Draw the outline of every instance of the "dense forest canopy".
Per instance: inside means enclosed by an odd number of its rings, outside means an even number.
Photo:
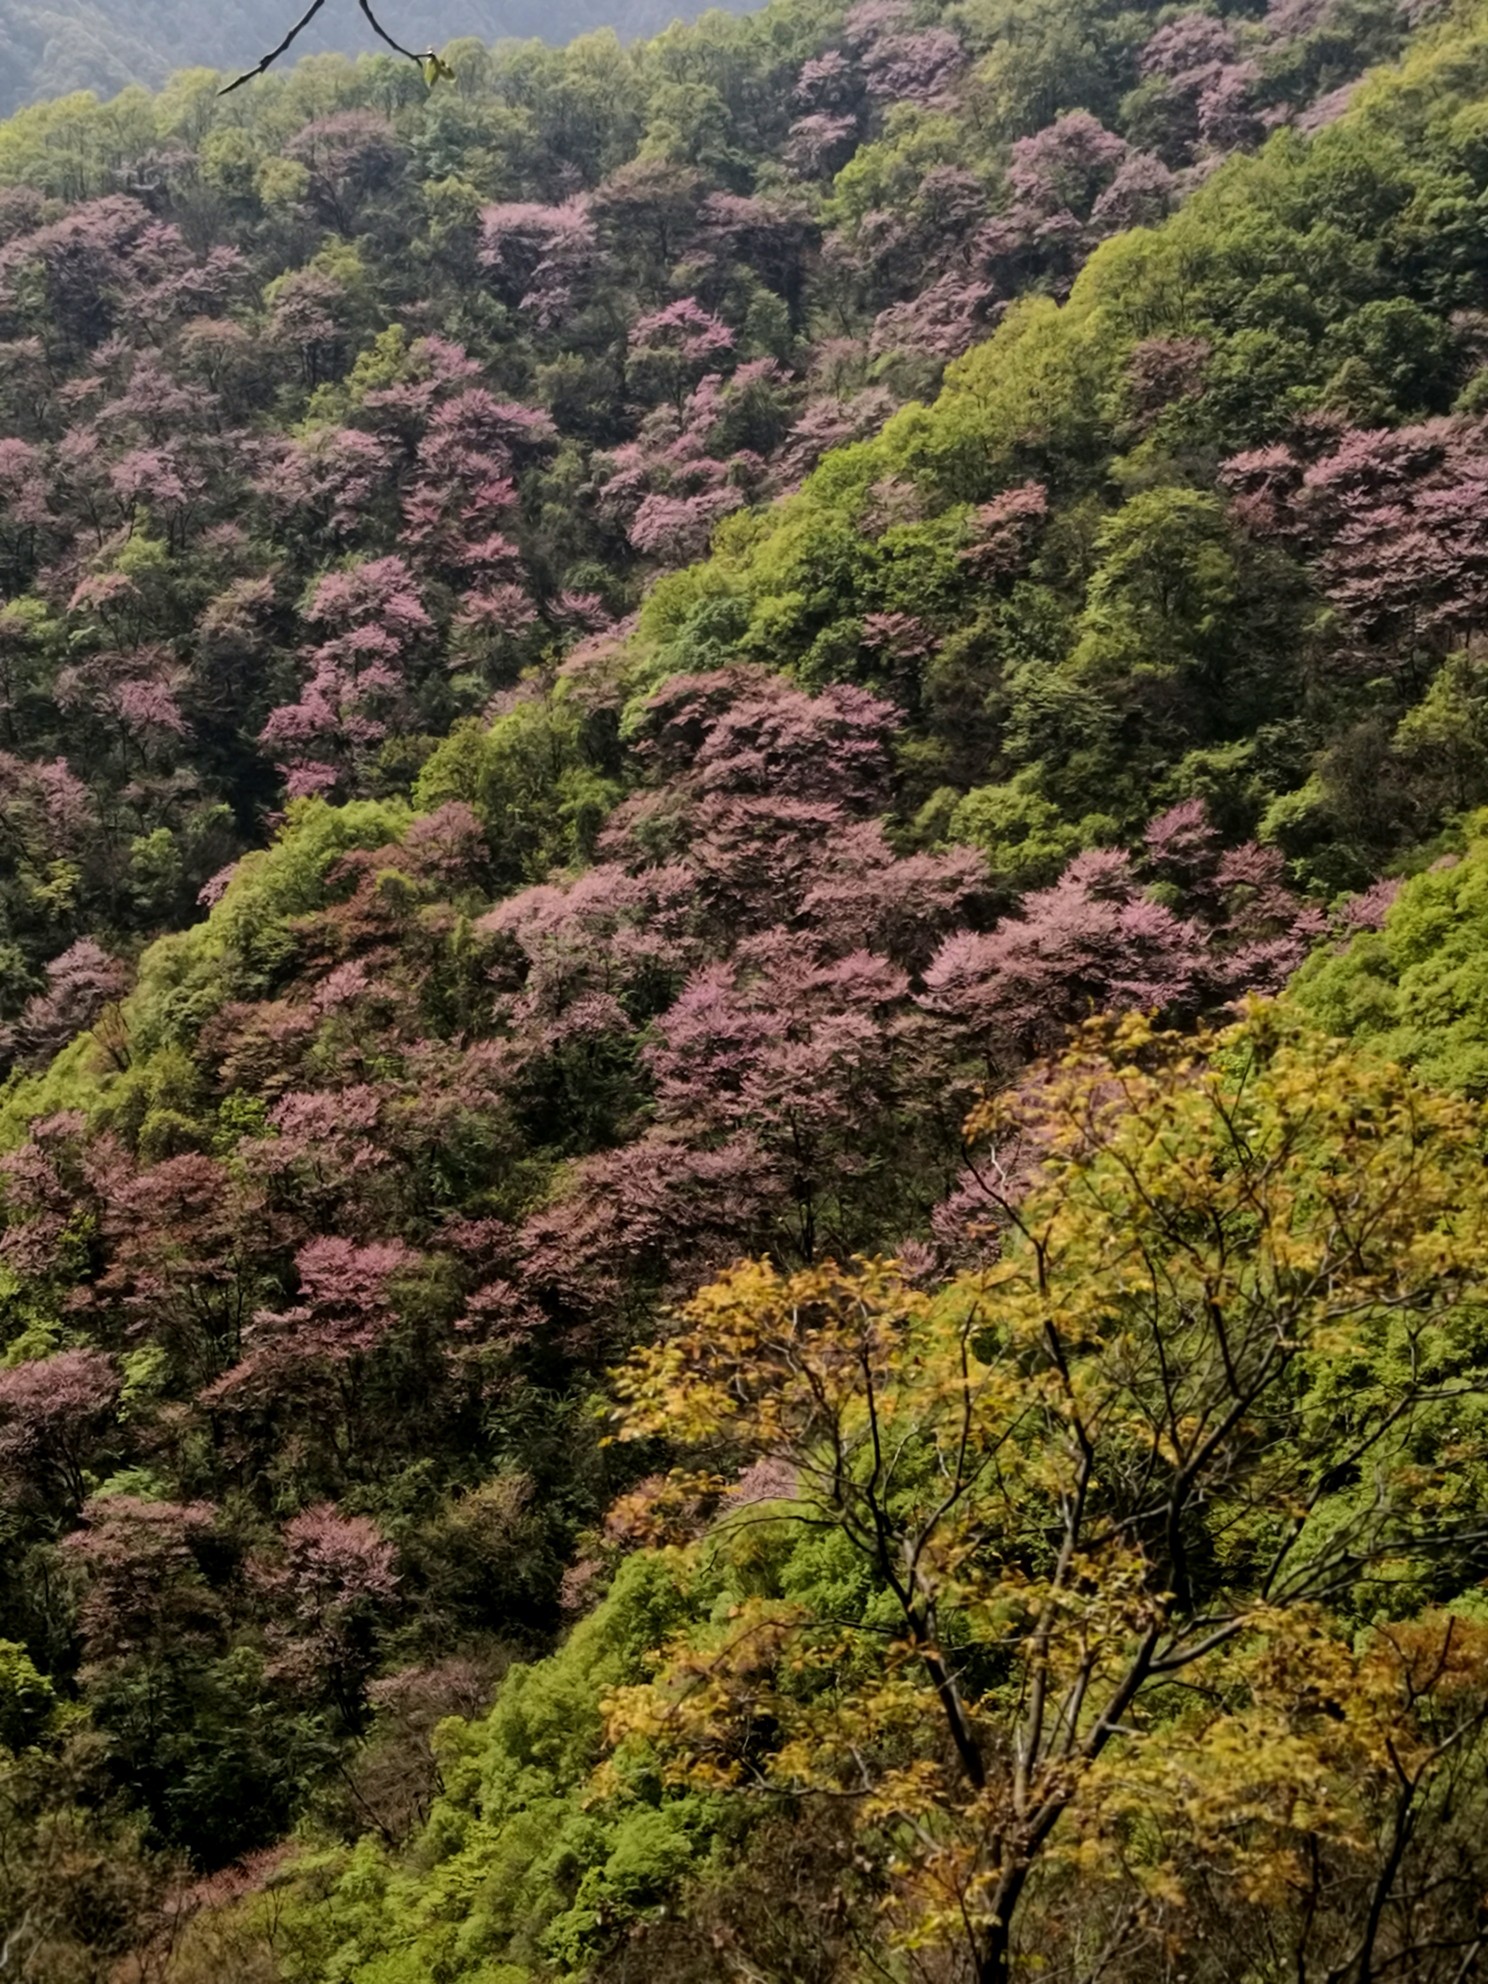
[[[1483,1967],[1488,1722],[1488,1212],[1479,1110],[1488,1087],[1488,251],[1488,12],[1346,0],[1210,8],[1091,0],[781,0],[632,43],[449,40],[424,8],[386,6],[402,42],[440,42],[447,78],[391,53],[286,60],[225,98],[220,70],[30,106],[0,125],[0,1964],[27,1984],[704,1984],[1022,1984],[1467,1984]]]

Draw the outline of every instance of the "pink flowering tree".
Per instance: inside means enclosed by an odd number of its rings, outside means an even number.
[[[517,508],[517,475],[537,464],[557,443],[556,429],[547,411],[501,400],[485,388],[466,383],[440,398],[424,420],[412,471],[402,490],[400,539],[415,569],[436,583],[468,593],[467,606],[477,620],[492,617],[482,602],[495,597],[504,619],[510,620],[516,590],[525,586],[527,575],[521,548],[510,533]]]
[[[1222,470],[1238,520],[1253,530],[1310,554],[1326,595],[1338,612],[1355,651],[1387,656],[1408,672],[1423,652],[1435,658],[1482,626],[1488,607],[1488,522],[1483,505],[1488,488],[1488,426],[1478,417],[1455,417],[1388,430],[1349,430],[1309,462],[1281,444],[1237,455]]]
[[[38,446],[19,438],[0,439],[0,596],[13,599],[25,591],[33,575],[52,520],[48,496],[45,455]]]
[[[419,1256],[399,1240],[379,1240],[363,1245],[324,1235],[303,1245],[295,1257],[297,1299],[287,1308],[257,1310],[243,1332],[243,1357],[201,1393],[201,1403],[220,1427],[234,1454],[245,1464],[265,1465],[286,1439],[298,1457],[295,1478],[305,1494],[332,1492],[371,1463],[372,1441],[387,1440],[388,1384],[393,1381],[386,1350],[400,1321],[400,1288],[419,1268]],[[436,1387],[441,1369],[436,1357],[420,1381],[420,1389]]]
[[[303,167],[307,176],[307,200],[317,216],[349,238],[368,199],[395,183],[403,155],[394,127],[387,118],[371,110],[352,109],[337,112],[306,125],[289,139],[284,156]]]
[[[1026,571],[1049,512],[1048,493],[1041,483],[1029,482],[1007,490],[972,514],[968,541],[961,554],[979,579],[996,582],[1012,580]]]
[[[1097,850],[1077,856],[1055,885],[1025,897],[1017,912],[986,932],[949,937],[925,972],[925,1008],[965,1026],[994,1065],[1005,1069],[1057,1044],[1070,1026],[1099,1011],[1158,1010],[1174,1018],[1195,1010],[1210,986],[1210,962],[1203,928],[1146,895],[1129,856],[1114,850]]]
[[[518,308],[543,331],[556,327],[577,307],[586,286],[599,270],[599,241],[587,200],[577,197],[556,205],[516,202],[489,206],[482,212],[479,259],[494,289],[509,306]]]
[[[1261,73],[1253,63],[1242,60],[1233,26],[1216,16],[1196,11],[1181,14],[1157,29],[1141,52],[1140,65],[1145,79],[1132,110],[1142,137],[1172,163],[1181,164],[1202,151],[1222,153],[1255,141],[1262,129],[1256,103]]]
[[[43,1065],[61,1046],[90,1027],[108,1005],[119,998],[128,984],[128,972],[120,961],[109,956],[93,938],[83,937],[46,966],[46,989],[32,996],[14,1021],[0,1028],[0,1061],[31,1067]]]
[[[832,176],[851,155],[858,141],[858,119],[850,113],[817,110],[808,112],[792,122],[784,150],[784,162],[802,180],[826,179]]]
[[[0,1469],[43,1498],[57,1497],[65,1508],[76,1509],[86,1497],[87,1469],[108,1442],[121,1386],[120,1375],[112,1359],[101,1351],[77,1347],[0,1370]]]
[[[537,1307],[546,1346],[600,1369],[654,1312],[658,1298],[686,1295],[739,1255],[764,1252],[784,1203],[782,1187],[755,1141],[746,1135],[704,1144],[695,1135],[653,1130],[619,1150],[592,1155],[574,1166],[559,1196],[524,1222],[517,1239],[521,1287]]]
[[[740,507],[765,485],[766,467],[762,452],[779,442],[789,417],[790,388],[782,371],[772,360],[756,360],[739,367],[730,378],[715,372],[706,373],[678,408],[666,403],[648,412],[634,441],[595,457],[599,514],[624,526],[631,546],[662,565],[685,564],[703,554],[716,521]]]
[[[276,280],[271,289],[272,301],[268,333],[269,346],[283,356],[306,389],[338,376],[344,365],[348,343],[348,300],[344,286],[333,277],[312,267],[292,272]]]
[[[1327,929],[1327,918],[1318,906],[1301,899],[1287,881],[1284,859],[1277,849],[1248,841],[1227,848],[1202,801],[1188,800],[1168,810],[1148,824],[1140,860],[1147,873],[1171,890],[1178,890],[1189,913],[1207,928],[1214,993],[1219,996],[1278,992]]]
[[[367,1685],[377,1665],[380,1627],[399,1596],[395,1550],[367,1517],[343,1514],[327,1502],[306,1509],[284,1525],[279,1556],[261,1559],[255,1567],[256,1581],[273,1608],[271,1677],[301,1693],[325,1699],[335,1707],[346,1727],[356,1729],[366,1717]]]
[[[83,1641],[85,1678],[96,1683],[120,1663],[161,1664],[217,1644],[222,1606],[201,1572],[201,1553],[217,1522],[218,1509],[206,1502],[183,1504],[122,1494],[92,1499],[82,1506],[80,1526],[67,1539],[67,1554],[84,1575],[78,1622]]]
[[[893,396],[883,387],[868,387],[855,392],[812,399],[794,421],[773,465],[772,484],[783,492],[802,480],[826,453],[875,433],[894,408]]]
[[[708,372],[717,369],[734,349],[734,332],[692,297],[683,297],[659,310],[642,315],[631,325],[628,338],[627,377],[632,389],[647,402],[668,398],[679,410],[688,391]]]
[[[300,438],[277,437],[265,444],[254,485],[276,519],[296,532],[335,546],[355,539],[389,500],[393,450],[384,438],[357,428],[324,427]]]
[[[905,1125],[922,1099],[916,1080],[934,1060],[923,1053],[908,1005],[908,979],[897,967],[865,950],[822,961],[811,943],[772,933],[744,946],[731,964],[709,966],[694,976],[662,1019],[645,1059],[656,1085],[658,1124],[703,1141],[748,1135],[780,1189],[776,1244],[808,1262],[822,1252],[850,1252],[858,1242],[871,1178],[882,1187],[882,1148],[875,1132],[893,1120]]]
[[[955,84],[967,56],[959,36],[945,25],[918,29],[911,24],[911,9],[900,0],[858,0],[845,17],[844,31],[859,60],[869,94],[883,106],[908,102],[924,108],[943,108],[952,100]]]
[[[268,1194],[258,1182],[203,1151],[185,1151],[154,1162],[127,1161],[110,1175],[98,1220],[107,1258],[88,1291],[90,1304],[132,1339],[145,1338],[166,1355],[174,1383],[189,1392],[213,1380],[241,1357],[245,1328],[256,1309],[268,1297],[284,1264],[290,1223],[268,1203]]]
[[[54,702],[75,723],[80,759],[91,759],[94,778],[117,786],[132,775],[168,771],[180,756],[192,730],[182,706],[188,679],[186,670],[167,645],[152,643],[121,649],[101,648],[89,653],[80,644],[80,658],[59,670],[53,680]]]
[[[145,204],[124,194],[111,194],[79,204],[59,219],[15,233],[0,249],[0,303],[35,322],[37,330],[64,356],[92,349],[110,336],[144,288],[160,276],[163,258],[183,257],[177,231],[159,227]]]
[[[433,625],[408,565],[400,556],[372,560],[326,577],[316,585],[305,616],[324,635],[320,645],[307,652],[308,672],[298,700],[272,710],[260,738],[278,761],[291,797],[343,788],[355,791],[393,722],[407,712]]]
[[[976,249],[982,266],[1007,294],[1036,277],[1052,278],[1061,287],[1070,282],[1084,258],[1099,239],[1138,219],[1159,218],[1171,196],[1171,178],[1161,160],[1147,160],[1087,111],[1071,111],[1032,136],[1015,140],[1007,175],[1008,205],[981,230]]]

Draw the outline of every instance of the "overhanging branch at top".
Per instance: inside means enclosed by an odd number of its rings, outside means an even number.
[[[218,92],[219,96],[228,94],[265,73],[286,52],[325,4],[325,0],[310,0],[308,7],[289,29],[280,43],[268,52],[256,66],[235,77]],[[431,85],[442,76],[451,73],[433,49],[417,52],[407,49],[390,34],[375,15],[369,0],[357,0],[360,10],[377,36],[398,54],[418,65]]]

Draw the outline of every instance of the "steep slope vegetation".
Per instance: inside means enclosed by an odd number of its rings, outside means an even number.
[[[1092,16],[1091,106],[1062,115],[1060,24],[1033,21],[1012,75],[1000,16],[918,27],[892,6],[854,15],[845,31],[826,8],[711,22],[628,52],[601,35],[565,50],[455,48],[455,83],[430,93],[410,63],[317,61],[221,102],[198,71],[159,97],[37,107],[0,131],[5,560],[3,781],[19,840],[4,899],[3,1016],[13,1016],[72,937],[118,952],[144,933],[188,920],[200,888],[264,829],[284,793],[404,794],[435,739],[579,629],[624,619],[648,574],[697,558],[719,519],[799,480],[828,447],[872,431],[1026,291],[1060,294],[1092,245],[1133,221],[1157,218],[1215,166],[1399,34],[1384,14],[1346,41],[1340,28]],[[1443,411],[1474,361],[1466,331],[1421,330],[1389,273],[1360,266],[1353,288],[1382,291],[1356,333],[1339,328],[1296,392],[1333,404],[1333,375],[1352,366],[1362,413]],[[980,587],[965,520],[936,499],[934,569],[911,576],[918,497],[892,472],[865,533],[919,590],[907,606],[882,583],[859,611],[884,682],[933,620],[933,589]],[[1089,436],[1090,467],[1133,445],[1165,394],[1184,404],[1197,346],[1142,390],[1158,401]],[[1372,213],[1361,190],[1339,224],[1355,245],[1423,170],[1410,160]],[[863,672],[850,613],[813,669]],[[1072,543],[1056,613],[1074,609],[1089,573]],[[1040,522],[1026,506],[1007,553],[1037,555]],[[965,736],[971,779],[985,771],[985,737]],[[1322,338],[1321,317],[1288,333],[1302,353]]]
[[[311,62],[223,105],[191,74],[157,97],[39,107],[0,129],[0,673],[6,874],[0,1557],[0,1904],[26,1976],[403,1980],[1006,1975],[1010,1963],[1123,1977],[1265,1974],[1470,1976],[1484,1688],[1480,1606],[1482,1203],[1475,1127],[1455,1103],[1307,1031],[1382,1032],[1435,1082],[1478,1092],[1443,1012],[1478,861],[1420,876],[1392,911],[1383,871],[1430,867],[1488,791],[1477,623],[1484,570],[1485,24],[1473,10],[1418,31],[1400,65],[1353,86],[1410,28],[1382,7],[1243,15],[963,5],[942,16],[873,0],[709,19],[650,44],[456,51],[448,89],[388,60]],[[1227,1036],[1089,1035],[1060,1075],[1032,1072],[1091,1011],[1153,1013],[1183,1030],[1285,980],[1318,947],[1296,993]],[[909,1429],[887,1476],[858,1438],[882,1408]],[[972,1370],[1012,1418],[943,1419]],[[602,1438],[611,1371],[630,1357],[628,1441]],[[668,1318],[742,1257],[670,1349]],[[1087,1407],[1101,1494],[1064,1435]],[[802,1379],[798,1319],[832,1367]],[[1151,1638],[1130,1693],[1098,1691]]]

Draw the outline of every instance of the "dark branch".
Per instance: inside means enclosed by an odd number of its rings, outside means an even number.
[[[359,0],[360,9],[376,35],[397,53],[420,65],[432,57],[434,53],[432,49],[417,54],[403,47],[386,31],[376,17],[368,0]]]
[[[281,42],[263,57],[255,67],[234,78],[217,93],[224,96],[262,75],[287,51],[324,5],[326,0],[311,0],[311,4],[289,30]],[[421,67],[435,59],[435,51],[431,49],[418,54],[405,48],[385,29],[375,14],[369,0],[358,0],[360,10],[376,35],[398,54]]]
[[[262,58],[258,65],[233,79],[218,92],[218,96],[224,96],[266,72],[269,67],[283,55],[324,5],[324,0],[311,0],[311,4],[278,45]]]

